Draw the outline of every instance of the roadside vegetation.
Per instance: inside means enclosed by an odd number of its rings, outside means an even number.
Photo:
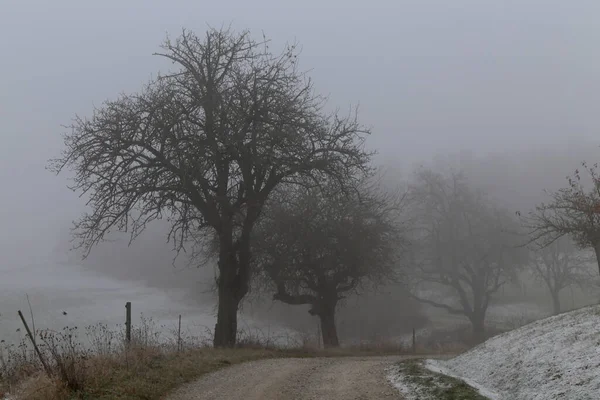
[[[0,399],[55,400],[80,399],[159,399],[180,385],[193,381],[203,375],[234,364],[261,359],[287,357],[303,358],[308,357],[331,357],[412,354],[411,348],[383,342],[336,348],[321,349],[305,338],[290,338],[285,345],[276,345],[274,339],[257,332],[239,332],[236,348],[213,348],[210,333],[201,336],[182,335],[180,340],[176,332],[165,332],[150,318],[142,318],[142,322],[133,328],[131,342],[126,345],[124,329],[121,325],[113,329],[103,324],[96,324],[81,330],[75,327],[68,327],[59,332],[46,330],[37,331],[35,337],[42,356],[49,368],[49,373],[45,370],[28,337],[24,336],[19,344],[0,343]],[[438,354],[445,351],[441,348],[431,349],[417,348],[419,354]]]
[[[395,386],[405,395],[408,400],[489,400],[488,398],[480,394],[477,389],[473,388],[462,380],[428,370],[422,364],[422,360],[408,360],[399,363],[392,369],[390,379]]]

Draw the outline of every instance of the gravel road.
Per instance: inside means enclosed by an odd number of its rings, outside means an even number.
[[[199,380],[178,389],[165,399],[170,400],[281,400],[314,400],[318,399],[333,400],[342,400],[401,399],[400,393],[387,382],[385,368],[402,357],[381,357],[345,358],[279,359],[257,361],[236,365],[205,376]]]

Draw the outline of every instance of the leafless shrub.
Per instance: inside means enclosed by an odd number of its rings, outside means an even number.
[[[86,327],[85,330],[92,352],[99,355],[107,355],[112,354],[117,350],[118,342],[118,336],[116,331],[110,329],[105,323],[97,323]]]
[[[41,365],[29,343],[27,338],[23,337],[18,343],[6,343],[4,340],[0,341],[0,353],[1,357],[0,380],[10,385],[19,380],[22,376],[27,376],[40,369]]]
[[[90,350],[86,349],[79,340],[77,335],[78,331],[78,327],[66,327],[61,331],[44,330],[40,332],[39,337],[41,341],[40,347],[43,351],[45,356],[49,356],[55,371],[60,379],[70,390],[75,391],[82,389],[84,387],[86,376],[86,365],[84,361],[91,355]]]
[[[22,337],[19,343],[10,344],[0,341],[0,391],[12,387],[15,383],[24,381],[26,377],[33,377],[37,381],[57,380],[56,391],[63,387],[67,390],[75,392],[85,387],[87,379],[93,379],[90,368],[98,368],[98,364],[124,363],[133,371],[147,361],[176,351],[178,338],[177,331],[164,334],[166,326],[159,326],[155,320],[141,315],[139,323],[132,327],[132,342],[126,345],[124,325],[118,324],[113,328],[103,323],[99,323],[87,326],[83,329],[85,340],[80,340],[78,327],[66,327],[59,331],[43,330],[36,333],[36,341],[44,358],[50,366],[52,373],[47,379],[40,376],[43,372],[42,366],[28,338]],[[211,332],[207,331],[206,335],[193,335],[184,331],[181,336],[180,349],[185,350],[209,346],[211,341]],[[94,365],[90,366],[90,359]]]

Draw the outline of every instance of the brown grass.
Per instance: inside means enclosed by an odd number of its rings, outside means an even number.
[[[155,348],[136,348],[119,355],[96,356],[87,360],[83,366],[86,378],[83,382],[83,389],[77,392],[69,391],[61,379],[51,379],[39,372],[19,383],[13,392],[18,398],[37,400],[64,400],[73,398],[106,400],[111,399],[159,399],[178,386],[196,379],[204,374],[235,364],[260,359],[290,357],[341,357],[346,356],[391,354],[390,351],[345,349],[315,350],[306,348],[290,349],[269,349],[247,348],[224,349],[204,348],[189,350],[179,353],[165,353]]]
[[[5,354],[0,371],[0,399],[4,391],[9,392],[18,399],[45,400],[90,399],[104,400],[137,399],[160,399],[177,387],[210,372],[235,364],[260,359],[290,357],[333,357],[413,354],[410,350],[393,343],[383,342],[349,346],[333,349],[317,349],[306,341],[294,342],[292,348],[276,348],[273,339],[247,333],[241,335],[238,345],[235,349],[215,349],[207,346],[206,338],[187,337],[178,345],[173,340],[161,338],[151,320],[143,320],[142,325],[136,329],[130,345],[125,346],[121,332],[109,330],[106,326],[98,325],[86,328],[86,334],[92,345],[85,347],[78,342],[76,328],[66,328],[61,332],[39,334],[39,343],[53,370],[53,377],[48,377],[43,371],[27,341],[0,354]],[[419,347],[416,355],[448,354],[459,350],[439,347],[426,349]]]
[[[399,354],[398,349],[364,346],[360,348],[345,348],[322,350],[316,350],[308,348],[286,349],[270,349],[248,348],[222,349],[205,348],[191,349],[181,352],[165,353],[155,348],[135,348],[121,354],[97,356],[87,359],[80,367],[85,369],[85,379],[82,383],[83,389],[76,392],[67,389],[63,381],[57,378],[51,379],[41,372],[37,372],[19,382],[11,392],[21,399],[42,400],[91,399],[159,399],[178,386],[196,379],[204,374],[235,364],[259,359],[289,357],[326,357],[369,356]]]

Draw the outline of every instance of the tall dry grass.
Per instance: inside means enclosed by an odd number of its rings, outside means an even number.
[[[86,326],[83,331],[76,327],[66,327],[59,331],[47,330],[39,330],[34,333],[35,341],[51,372],[47,374],[27,335],[23,336],[19,342],[11,344],[0,341],[0,399],[8,392],[14,397],[26,399],[58,399],[87,396],[89,392],[104,387],[110,393],[109,386],[121,379],[125,379],[152,367],[153,362],[171,359],[178,354],[207,346],[207,337],[192,336],[183,332],[180,339],[173,331],[164,333],[164,327],[158,327],[154,320],[141,316],[139,324],[132,327],[132,335],[131,342],[125,342],[125,327],[117,325],[114,329],[103,323]],[[112,398],[108,392],[105,398]],[[120,374],[120,378],[114,378]]]
[[[376,342],[361,343],[336,349],[320,350],[313,336],[303,335],[296,337],[282,335],[276,336],[269,330],[244,328],[239,331],[237,348],[231,349],[215,349],[211,347],[211,332],[207,330],[199,334],[183,331],[180,338],[176,329],[160,326],[152,319],[141,315],[139,323],[132,327],[131,343],[125,342],[125,326],[119,325],[113,328],[101,323],[87,326],[83,329],[68,326],[59,331],[43,330],[35,332],[35,340],[51,370],[47,375],[28,338],[24,336],[19,343],[13,344],[0,343],[0,399],[8,392],[10,399],[45,400],[88,399],[159,399],[178,386],[195,379],[204,374],[236,363],[265,358],[290,357],[328,357],[412,354],[412,349],[390,341],[380,340]],[[448,348],[425,348],[420,345],[417,349],[419,354],[433,354],[448,353]]]
[[[152,318],[147,318],[142,314],[137,325],[132,326],[131,342],[126,342],[124,325],[113,327],[100,323],[84,327],[66,327],[60,331],[39,330],[34,333],[35,341],[50,369],[50,374],[46,373],[28,337],[22,336],[20,342],[14,344],[0,343],[0,399],[9,394],[11,399],[58,400],[78,398],[95,399],[152,399],[159,398],[170,390],[203,374],[225,366],[245,361],[270,357],[292,356],[301,357],[312,355],[314,351],[299,338],[275,336],[271,332],[248,328],[240,330],[236,349],[213,349],[211,332],[207,330],[198,334],[158,325]],[[286,346],[277,347],[283,342]]]

